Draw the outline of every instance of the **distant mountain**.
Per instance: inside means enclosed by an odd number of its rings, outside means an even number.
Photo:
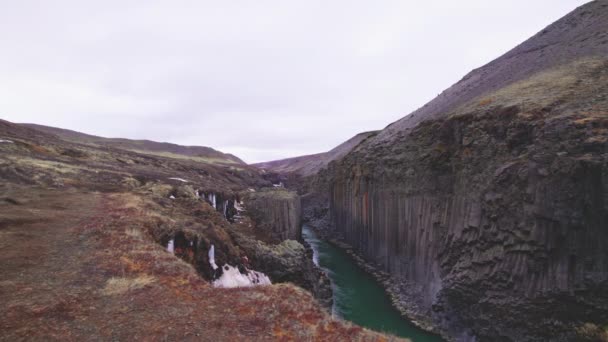
[[[368,132],[360,133],[329,151],[321,153],[296,157],[273,161],[258,163],[252,165],[260,168],[280,173],[294,173],[303,176],[307,176],[315,174],[321,169],[327,166],[330,162],[341,158],[363,141],[376,135],[379,131],[370,131]]]
[[[246,165],[243,161],[237,157],[231,154],[226,154],[209,147],[199,146],[185,146],[164,142],[158,142],[147,140],[135,140],[120,138],[108,138],[96,136],[65,129],[35,124],[29,124],[25,123],[19,125],[37,130],[43,132],[55,135],[64,140],[94,146],[103,146],[122,149],[145,154],[155,155],[178,159],[186,159],[209,163],[237,164]]]

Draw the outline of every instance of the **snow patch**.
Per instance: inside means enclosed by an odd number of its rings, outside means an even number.
[[[13,143],[13,141],[4,139],[0,139],[0,143]]]
[[[175,199],[175,196],[171,195],[170,196],[169,198],[171,199]]]
[[[167,251],[171,253],[174,253],[174,240],[172,239],[170,240],[169,241],[167,247]]]
[[[172,177],[168,179],[175,180],[186,183],[189,181],[181,178],[176,177]]]
[[[270,285],[272,284],[268,276],[261,272],[251,270],[247,270],[246,274],[241,273],[238,268],[237,268],[227,264],[223,266],[223,273],[221,277],[213,282],[214,287],[226,288],[243,287],[248,287],[262,285]]]

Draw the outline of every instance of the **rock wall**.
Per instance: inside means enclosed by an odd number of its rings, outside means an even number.
[[[330,310],[333,303],[331,285],[330,281],[326,274],[318,267],[314,263],[312,259],[312,250],[310,250],[300,242],[292,240],[285,240],[278,244],[268,244],[258,240],[253,239],[235,231],[231,231],[231,234],[241,249],[251,258],[253,267],[258,270],[261,270],[271,278],[273,282],[283,283],[288,282],[293,283],[311,292],[313,295],[323,307]]]
[[[608,107],[605,98],[595,97],[596,92],[578,90],[577,106],[564,100],[545,106],[491,105],[442,119],[425,121],[390,145],[369,146],[351,153],[322,177],[330,177],[330,214],[335,236],[341,236],[367,260],[375,263],[393,276],[393,291],[417,318],[426,319],[455,339],[502,340],[570,340],[584,324],[605,325],[608,321],[608,241]],[[595,84],[603,90],[608,85],[606,71],[602,66]]]
[[[294,192],[283,189],[264,189],[259,191],[247,193],[244,197],[244,202],[249,214],[255,221],[258,229],[263,229],[268,231],[278,241],[289,240],[301,240],[301,210],[300,197]]]

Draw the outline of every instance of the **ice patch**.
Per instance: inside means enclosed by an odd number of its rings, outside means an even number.
[[[248,287],[262,285],[270,285],[272,284],[268,276],[261,272],[251,270],[247,270],[246,274],[241,273],[238,268],[237,268],[227,264],[223,266],[223,273],[221,277],[213,282],[213,285],[216,287],[226,288],[243,287]]]
[[[0,143],[13,143],[13,141],[4,139],[0,139]]]
[[[171,194],[169,198],[171,199],[175,199],[176,198],[172,195]]]
[[[180,181],[186,183],[189,181],[181,178],[176,177],[172,177],[168,179]]]
[[[171,253],[174,253],[174,241],[172,238],[168,243],[167,247],[167,251]]]

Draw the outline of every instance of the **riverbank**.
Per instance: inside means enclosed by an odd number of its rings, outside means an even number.
[[[385,332],[412,339],[414,341],[426,341],[430,342],[443,341],[438,335],[432,333],[425,329],[417,322],[413,322],[398,309],[384,287],[384,283],[366,267],[361,267],[361,260],[357,260],[356,256],[335,241],[330,242],[320,239],[311,227],[303,226],[303,237],[315,249],[314,261],[327,272],[332,281],[332,287],[334,294],[334,305],[332,309],[334,315],[374,330]]]
[[[379,269],[379,267],[367,261],[360,256],[351,245],[333,237],[324,230],[320,230],[310,224],[304,225],[310,229],[322,240],[341,250],[348,255],[355,264],[364,271],[376,281],[390,299],[391,305],[401,316],[405,320],[420,329],[430,334],[432,334],[446,341],[452,341],[452,339],[443,331],[437,329],[428,318],[415,309],[419,307],[414,298],[408,298],[404,295],[404,291],[400,290],[403,285],[396,281],[386,272]]]

